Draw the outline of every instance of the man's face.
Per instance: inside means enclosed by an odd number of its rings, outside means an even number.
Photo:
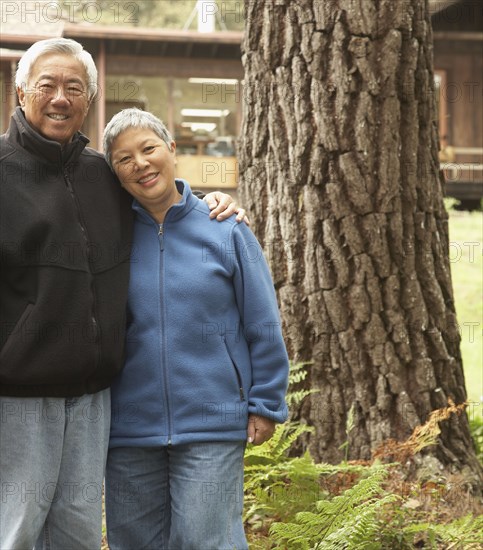
[[[88,99],[87,76],[85,69],[81,62],[69,55],[52,53],[40,56],[32,66],[29,80],[25,89],[17,88],[20,104],[23,108],[27,120],[32,127],[44,137],[63,145],[71,141],[74,134],[79,131],[87,114],[90,103]]]

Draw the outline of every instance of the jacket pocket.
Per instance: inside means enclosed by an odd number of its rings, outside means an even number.
[[[245,395],[243,387],[242,378],[240,372],[238,368],[231,352],[228,345],[227,344],[225,339],[223,336],[223,342],[231,363],[236,376],[237,384],[240,396],[241,401],[245,401]]]
[[[35,305],[29,302],[16,324],[12,331],[8,337],[0,352],[0,360],[5,357],[10,349],[14,346],[15,342],[22,343],[22,336],[21,332],[31,312]]]

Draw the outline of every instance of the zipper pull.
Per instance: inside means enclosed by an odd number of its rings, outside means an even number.
[[[160,247],[161,251],[164,250],[164,231],[163,224],[159,224],[158,237],[158,238],[160,242]]]

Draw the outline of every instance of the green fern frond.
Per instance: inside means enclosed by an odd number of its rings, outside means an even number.
[[[354,514],[349,517],[347,517],[343,525],[333,532],[323,541],[315,547],[321,550],[333,550],[341,548],[349,550],[377,550],[381,548],[381,543],[378,539],[378,534],[381,530],[381,522],[379,514],[380,509],[398,500],[397,495],[389,494],[381,498],[375,498],[364,502],[359,506],[354,509]]]
[[[483,546],[483,516],[474,517],[470,514],[447,524],[440,524],[422,523],[409,525],[403,528],[402,533],[404,537],[420,533],[426,535],[430,540],[444,544],[456,550],[480,550]]]
[[[314,431],[311,427],[293,422],[286,424],[278,425],[271,439],[261,445],[248,447],[245,454],[245,463],[246,467],[252,466],[258,464],[273,464],[278,462],[286,457],[287,452],[299,436],[305,433]]]
[[[302,540],[306,542],[309,548],[316,548],[322,550],[336,549],[357,550],[361,549],[374,550],[381,548],[381,544],[375,539],[375,534],[381,530],[381,521],[378,514],[380,509],[397,499],[397,495],[385,494],[381,485],[388,474],[388,467],[378,465],[368,469],[369,475],[347,490],[342,494],[329,500],[321,500],[316,503],[316,512],[303,511],[295,515],[295,522],[289,523],[274,523],[270,529],[270,533],[278,544],[285,544],[289,547],[298,548]]]
[[[304,390],[294,391],[288,394],[287,394],[286,398],[287,406],[290,408],[301,403],[303,399],[309,395],[319,392],[319,389],[311,389],[309,390]]]
[[[307,367],[313,364],[313,361],[306,362],[300,362],[296,363],[290,362],[289,379],[289,387],[294,385],[304,380],[308,373]]]
[[[456,520],[446,525],[436,525],[435,531],[441,538],[444,543],[458,543],[464,546],[465,550],[475,550],[483,548],[483,516],[479,516],[475,517],[470,514]]]
[[[302,457],[288,457],[288,451],[296,439],[301,435],[312,430],[309,426],[292,422],[277,426],[272,439],[259,446],[251,446],[247,448],[245,455],[245,520],[249,520],[255,516],[264,515],[270,515],[280,518],[287,518],[293,515],[301,509],[312,509],[315,503],[320,497],[320,488],[318,482],[320,471],[308,453]]]
[[[308,374],[307,367],[314,362],[304,362],[296,363],[290,362],[289,379],[289,390],[286,397],[286,401],[289,408],[300,404],[305,397],[319,391],[318,389],[295,389],[296,386],[305,380]]]
[[[284,548],[303,549],[309,549],[311,546],[311,541],[319,536],[319,531],[316,525],[305,524],[297,523],[274,523],[270,529],[270,534],[274,539],[278,543]]]

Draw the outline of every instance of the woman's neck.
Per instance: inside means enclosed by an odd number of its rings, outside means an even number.
[[[158,223],[163,223],[165,218],[166,214],[171,207],[182,200],[182,195],[177,191],[171,196],[169,200],[164,200],[160,202],[152,203],[141,203],[142,205],[149,213]]]

